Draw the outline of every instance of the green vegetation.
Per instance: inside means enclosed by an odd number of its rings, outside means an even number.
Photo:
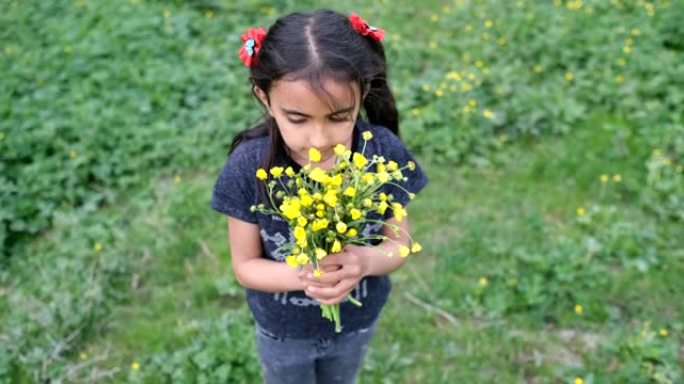
[[[95,1],[49,2],[20,0],[4,2],[0,26],[0,252],[0,383],[75,382],[260,382],[251,318],[230,266],[224,218],[209,209],[211,190],[234,133],[253,124],[261,115],[237,55],[240,34],[249,26],[267,26],[281,14],[324,6],[357,13],[385,30],[391,80],[402,116],[402,137],[427,170],[432,183],[409,207],[414,236],[425,249],[393,276],[394,289],[359,381],[366,383],[530,382],[535,383],[676,383],[684,380],[684,294],[680,291],[684,267],[684,44],[684,3],[677,1],[497,1],[491,0],[350,2],[341,9],[333,1]]]

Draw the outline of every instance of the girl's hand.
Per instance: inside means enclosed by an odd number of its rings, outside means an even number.
[[[340,253],[327,255],[320,263],[321,269],[324,273],[319,277],[313,276],[313,272],[310,268],[300,277],[305,286],[305,291],[308,296],[314,298],[321,304],[329,305],[336,304],[346,299],[350,292],[355,289],[361,279],[366,276],[368,267],[367,268],[368,247],[364,247],[349,245]]]

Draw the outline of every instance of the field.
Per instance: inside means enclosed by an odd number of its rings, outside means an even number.
[[[293,11],[330,7],[344,13],[356,12],[385,31],[390,80],[401,115],[401,136],[428,173],[430,184],[408,207],[414,234],[424,249],[392,276],[394,287],[359,379],[361,383],[679,383],[684,381],[684,28],[684,1],[597,0],[593,1],[391,0],[370,2],[221,0],[171,1],[72,1],[2,0],[0,16],[0,292],[0,383],[91,382],[158,383],[262,382],[253,339],[254,326],[242,289],[232,274],[226,236],[226,218],[209,208],[212,189],[234,134],[260,120],[261,112],[248,87],[247,72],[237,56],[241,34],[248,26],[269,26],[277,17]]]

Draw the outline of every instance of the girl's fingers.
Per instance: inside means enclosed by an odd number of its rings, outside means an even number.
[[[336,300],[339,299],[338,302],[342,300],[356,287],[358,280],[352,279],[343,279],[336,285],[332,287],[323,287],[307,286],[306,291],[307,295],[320,301]]]

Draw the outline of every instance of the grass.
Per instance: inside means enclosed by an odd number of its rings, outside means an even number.
[[[573,312],[573,307],[542,309],[537,307],[497,310],[490,302],[512,298],[504,294],[488,297],[487,290],[510,276],[501,266],[521,249],[553,248],[556,236],[573,236],[576,207],[593,203],[601,204],[599,174],[610,171],[629,177],[629,159],[619,163],[622,168],[615,168],[611,138],[619,134],[619,122],[603,117],[590,122],[576,135],[503,147],[491,165],[480,167],[448,167],[425,164],[431,184],[410,207],[415,237],[424,244],[424,250],[393,276],[394,288],[361,377],[361,382],[566,382],[573,375],[610,375],[609,370],[593,361],[609,362],[611,357],[600,349],[612,338],[617,329],[626,332],[647,319],[662,325],[681,324],[683,298],[675,289],[683,268],[674,248],[662,248],[663,267],[645,273],[621,267],[612,272],[608,292],[577,287],[586,311],[580,316]],[[153,355],[182,348],[198,335],[179,331],[228,312],[239,318],[247,315],[243,294],[231,274],[226,239],[225,218],[208,210],[209,195],[215,174],[207,172],[184,178],[177,184],[165,180],[153,187],[155,204],[143,213],[131,216],[130,226],[124,231],[142,239],[143,257],[128,260],[134,267],[126,297],[113,308],[97,335],[81,349],[89,356],[108,355],[96,365],[102,371],[119,368],[123,378],[134,360],[144,363]],[[618,207],[618,217],[650,221],[630,200],[617,198],[610,202]],[[618,319],[609,319],[590,313],[595,307],[625,305]],[[455,325],[434,311],[425,310],[425,304],[452,314],[458,320]],[[254,349],[237,352],[255,360]],[[487,288],[479,285],[481,276],[490,279]],[[468,307],[480,291],[483,300]],[[578,146],[583,148],[581,161],[575,154]],[[167,240],[155,243],[156,235]],[[71,356],[78,361],[79,352]]]

